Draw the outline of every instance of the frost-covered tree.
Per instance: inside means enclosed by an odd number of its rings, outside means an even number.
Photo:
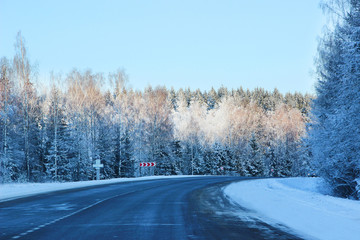
[[[20,32],[17,34],[15,46],[16,53],[13,61],[15,72],[17,86],[19,87],[20,108],[18,109],[22,117],[23,137],[22,142],[23,146],[24,158],[24,162],[23,166],[25,170],[26,178],[29,182],[32,177],[31,175],[34,162],[33,161],[35,156],[30,156],[36,152],[36,143],[31,140],[37,141],[33,138],[36,138],[34,130],[37,126],[34,120],[36,119],[35,112],[36,112],[37,104],[36,93],[33,86],[31,79],[33,72],[33,67],[30,62],[27,56],[27,49],[25,45],[25,40]]]
[[[341,17],[338,21],[333,30],[329,31],[324,37],[319,47],[319,54],[317,67],[318,73],[317,98],[314,102],[313,115],[313,122],[309,135],[311,142],[314,166],[318,169],[318,174],[326,179],[332,186],[335,194],[344,197],[359,198],[359,189],[358,180],[360,176],[360,164],[359,160],[360,148],[360,119],[359,115],[360,109],[360,47],[360,35],[359,31],[360,25],[360,2],[355,0],[339,1],[336,3],[337,9],[343,9]]]
[[[207,97],[207,101],[208,109],[211,109],[215,108],[217,103],[219,99],[219,97],[215,89],[213,87],[208,94]]]
[[[12,79],[12,67],[7,58],[2,58],[0,61],[0,176],[0,182],[8,182],[12,180],[14,173],[14,167],[15,165],[13,157],[14,146],[12,137],[14,137],[14,133],[11,127],[11,122],[14,118],[14,114],[15,106],[13,105],[14,89],[14,85]]]
[[[85,109],[91,103],[86,103],[87,98],[86,87],[86,80],[82,74],[82,73],[77,70],[72,70],[67,77],[68,87],[66,96],[67,96],[66,106],[67,112],[69,129],[71,142],[73,142],[71,150],[71,158],[70,160],[72,168],[72,178],[77,181],[90,179],[92,172],[92,159],[88,158],[93,156],[93,152],[89,149],[91,142],[89,127],[90,125],[89,116]]]
[[[71,167],[69,161],[69,153],[71,147],[66,115],[64,97],[62,92],[55,81],[55,76],[52,76],[53,80],[53,84],[51,88],[43,110],[45,114],[46,146],[45,152],[47,177],[55,181],[67,181],[71,180]],[[60,82],[62,77],[57,77]]]
[[[116,164],[117,168],[116,170],[117,176],[123,176],[124,174],[123,163],[129,159],[125,159],[125,146],[124,142],[126,138],[125,134],[126,130],[125,122],[127,117],[125,109],[127,100],[126,97],[125,83],[127,79],[125,72],[119,69],[118,71],[109,75],[109,81],[113,84],[114,88],[113,98],[111,100],[111,104],[109,103],[107,104],[109,109],[108,113],[113,115],[112,128],[114,136],[113,138],[114,142],[114,152],[116,160]]]
[[[244,166],[246,175],[251,176],[263,176],[265,171],[264,156],[261,151],[262,151],[261,147],[258,142],[254,133],[252,136],[250,140],[246,149],[245,156],[245,162]]]
[[[171,103],[168,98],[168,94],[165,88],[157,88],[153,90],[150,88],[145,91],[144,97],[145,103],[144,115],[145,123],[145,146],[148,152],[148,159],[152,162],[157,162],[157,166],[155,170],[155,174],[168,175],[175,170],[170,168],[172,167],[170,156],[170,145],[172,133],[172,124],[170,120],[171,107]]]

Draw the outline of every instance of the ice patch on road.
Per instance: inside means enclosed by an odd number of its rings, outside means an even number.
[[[310,239],[317,239],[336,240],[340,239],[355,240],[360,239],[360,201],[348,200],[325,195],[329,192],[323,181],[319,178],[287,178],[285,179],[265,179],[245,181],[231,184],[224,189],[225,194],[241,206],[252,210],[262,220],[273,225],[282,225],[294,230],[300,236]]]
[[[35,204],[28,206],[21,206],[3,207],[0,209],[5,210],[15,210],[25,212],[29,215],[37,214],[37,213],[45,211],[47,212],[54,211],[69,211],[74,209],[75,207],[75,205],[74,204],[66,203],[63,203],[59,204],[50,204],[52,205],[44,204]]]

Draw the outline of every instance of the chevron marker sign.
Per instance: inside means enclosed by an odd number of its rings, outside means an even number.
[[[140,167],[155,167],[156,166],[156,162],[141,162],[140,165]]]

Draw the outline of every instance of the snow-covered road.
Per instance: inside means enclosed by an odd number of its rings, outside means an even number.
[[[224,189],[225,194],[241,206],[252,210],[259,219],[277,227],[285,226],[291,229],[298,235],[306,239],[343,240],[356,240],[360,239],[360,201],[337,198],[328,195],[324,183],[318,178],[288,178],[284,179],[266,179],[238,182],[230,185]]]

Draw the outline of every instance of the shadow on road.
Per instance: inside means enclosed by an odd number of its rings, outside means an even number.
[[[289,233],[292,231],[284,226],[279,225],[275,227],[265,223],[258,219],[256,213],[248,209],[244,208],[233,202],[229,198],[223,194],[223,188],[229,183],[220,183],[204,188],[192,192],[189,197],[189,212],[188,216],[192,216],[189,222],[192,222],[192,228],[188,231],[196,231],[188,234],[189,238],[193,237],[193,239],[227,239],[256,240],[260,239],[279,240],[292,240],[303,239]],[[204,238],[200,237],[201,238],[195,236],[204,236]]]

